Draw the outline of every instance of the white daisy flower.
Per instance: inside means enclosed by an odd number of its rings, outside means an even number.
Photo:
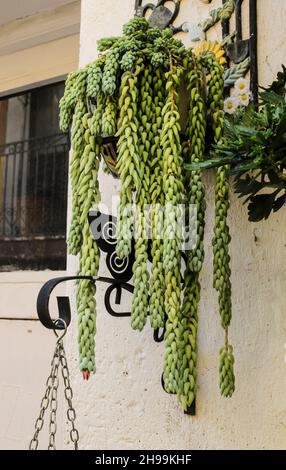
[[[243,78],[241,78],[236,81],[234,86],[235,92],[238,95],[244,94],[248,92],[249,92],[250,86],[250,85],[249,81]]]
[[[247,93],[240,94],[239,99],[239,105],[246,106],[244,107],[248,106],[251,98],[251,93],[249,92],[245,92]]]
[[[224,102],[224,109],[225,113],[230,114],[232,114],[237,110],[238,106],[238,99],[235,97],[228,97]]]

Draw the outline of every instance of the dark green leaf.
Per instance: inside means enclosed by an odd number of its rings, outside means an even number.
[[[196,162],[189,164],[185,165],[185,168],[190,171],[204,170],[207,169],[223,166],[227,164],[232,161],[232,156],[228,157],[227,156],[225,157],[215,158],[200,162]]]
[[[272,91],[259,93],[264,103],[267,103],[271,105],[276,105],[280,104],[284,102],[284,97],[277,94],[276,92]]]
[[[259,157],[253,161],[249,161],[245,163],[239,164],[234,167],[231,168],[230,173],[231,174],[233,175],[242,172],[246,172],[246,171],[258,169],[262,160],[261,157]]]

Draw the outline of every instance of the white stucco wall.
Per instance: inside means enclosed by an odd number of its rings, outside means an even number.
[[[75,403],[81,437],[81,448],[86,449],[262,449],[266,448],[281,449],[286,448],[286,374],[285,353],[286,333],[285,316],[286,254],[284,229],[286,221],[286,212],[282,210],[268,221],[251,225],[247,220],[247,211],[233,194],[229,221],[232,229],[233,319],[230,330],[230,339],[235,348],[237,389],[232,399],[227,400],[220,397],[218,385],[218,352],[223,343],[223,333],[217,311],[217,297],[212,287],[212,261],[211,244],[213,220],[213,177],[209,174],[206,179],[208,202],[206,233],[206,260],[202,278],[202,297],[200,309],[197,413],[196,417],[184,416],[176,397],[167,395],[162,389],[160,383],[163,363],[164,345],[155,344],[149,326],[141,333],[132,331],[128,319],[111,318],[106,312],[103,303],[105,286],[98,285],[98,329],[96,338],[97,374],[87,383],[83,382],[77,366],[76,320],[69,334],[70,367],[75,391]],[[82,0],[80,64],[84,65],[96,57],[96,40],[101,37],[120,34],[121,26],[133,13],[134,0]],[[259,70],[261,83],[270,82],[286,58],[285,24],[286,4],[284,0],[259,0]],[[197,0],[183,1],[179,22],[207,16],[208,6]],[[103,201],[108,202],[118,189],[118,182],[102,173],[100,180]],[[69,272],[75,271],[75,259],[69,258]],[[100,275],[109,275],[103,261],[100,268]],[[130,298],[125,297],[123,309],[130,307]],[[221,3],[217,1],[212,3],[212,7]]]
[[[0,93],[12,93],[19,88],[31,86],[36,83],[65,75],[78,66],[79,33],[80,25],[80,0],[70,1],[59,1],[45,2],[47,11],[39,12],[45,3],[28,1],[22,3],[17,18],[13,20],[15,13],[14,1],[2,8],[4,14],[0,21]],[[21,12],[33,11],[33,15],[21,17]],[[11,21],[5,24],[4,17],[11,17]],[[53,9],[54,4],[58,4],[59,8]],[[39,9],[32,10],[37,3]]]
[[[55,338],[52,332],[43,328],[37,320],[36,301],[38,293],[43,284],[53,277],[64,275],[64,272],[44,271],[0,272],[0,449],[27,449],[33,433],[34,424],[39,411],[40,404],[49,370],[51,358],[55,345]],[[22,20],[14,21],[8,25],[2,25],[12,7],[3,6],[5,15],[1,15],[0,38],[0,92],[14,93],[17,87],[29,86],[33,87],[35,83],[44,80],[49,80],[70,72],[78,66],[79,37],[76,26],[80,24],[79,1],[59,12],[52,11]],[[62,444],[62,424],[65,420],[60,418],[57,442],[59,449]],[[48,437],[46,428],[41,439],[40,448],[47,448]],[[53,297],[51,309],[56,317],[57,307],[56,302]],[[64,295],[64,287],[59,286],[55,295]],[[46,2],[51,7],[58,2]],[[60,408],[59,417],[63,416]],[[29,2],[35,4],[40,2]]]

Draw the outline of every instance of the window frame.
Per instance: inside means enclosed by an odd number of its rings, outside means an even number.
[[[0,90],[0,100],[9,99],[36,89],[55,85],[61,83],[65,81],[67,77],[67,74],[63,74],[65,75],[58,76],[37,82],[34,82],[12,90],[8,90],[1,92]]]
[[[64,271],[66,268],[67,257],[66,242],[66,238],[62,236],[51,236],[47,235],[42,237],[20,237],[18,238],[2,237],[0,241],[0,265],[0,273],[5,273],[29,270],[27,271],[39,272],[48,269],[56,271]],[[42,88],[52,87],[58,84],[65,82],[67,74],[54,77],[48,79],[33,83],[11,90],[0,92],[0,101],[7,100],[36,90]],[[50,266],[46,264],[45,260],[41,260],[41,244],[45,245],[49,243],[54,253],[54,257]],[[27,268],[20,264],[17,257],[21,252],[21,246],[29,258],[36,252],[35,260],[31,258],[31,262]],[[11,265],[4,262],[5,256],[3,250],[5,246],[5,241],[7,244],[7,261],[11,260]],[[67,137],[68,149],[70,149],[70,135],[66,133]],[[57,264],[59,263],[58,267],[52,267]],[[66,196],[68,202],[68,194]],[[64,252],[64,261],[63,259]]]

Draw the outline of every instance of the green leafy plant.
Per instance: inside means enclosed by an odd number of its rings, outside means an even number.
[[[245,203],[248,203],[249,221],[257,222],[268,218],[272,212],[276,212],[286,204],[286,104],[285,100],[286,94],[285,86],[286,82],[286,69],[283,65],[283,71],[278,73],[277,78],[270,87],[261,91],[259,111],[255,109],[254,105],[250,104],[248,108],[237,112],[233,116],[225,117],[225,130],[223,143],[217,146],[210,153],[207,159],[202,162],[197,162],[187,165],[187,169],[195,170],[200,169],[206,169],[228,165],[230,175],[234,176],[235,191],[239,194],[239,197],[245,197]]]

